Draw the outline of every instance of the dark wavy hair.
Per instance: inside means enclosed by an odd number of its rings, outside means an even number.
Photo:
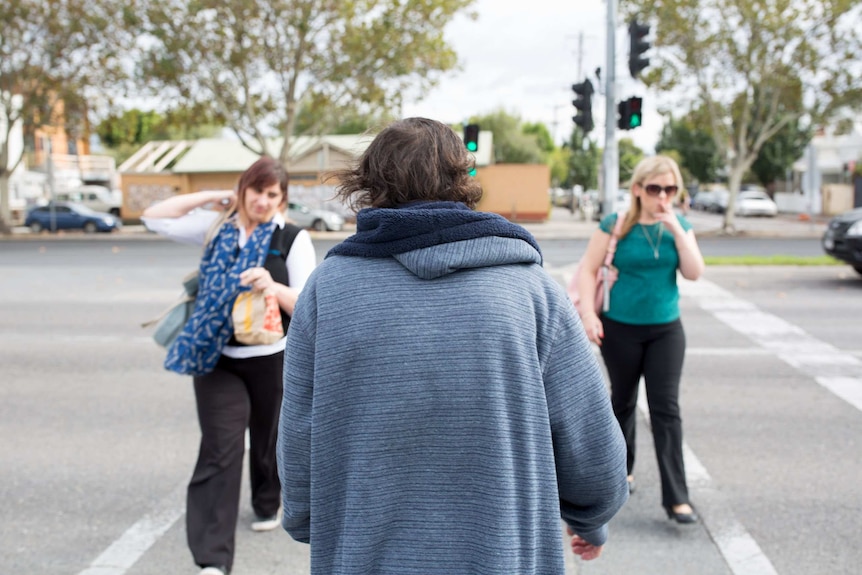
[[[398,120],[388,126],[377,135],[353,166],[332,172],[325,179],[337,179],[336,197],[356,211],[365,207],[390,208],[417,201],[448,201],[461,202],[473,209],[482,197],[481,185],[469,174],[476,162],[455,132],[444,124],[434,120],[416,117]]]

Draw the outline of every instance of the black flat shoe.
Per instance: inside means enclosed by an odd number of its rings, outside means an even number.
[[[665,508],[668,518],[673,520],[680,524],[692,524],[696,523],[700,520],[697,515],[693,510],[689,513],[682,513],[673,511],[672,507]]]

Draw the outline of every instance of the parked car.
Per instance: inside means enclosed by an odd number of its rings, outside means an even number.
[[[729,191],[722,188],[698,191],[693,198],[690,206],[694,209],[714,213],[723,213],[726,209],[728,203]]]
[[[338,213],[324,209],[310,208],[304,205],[289,201],[287,217],[297,225],[306,228],[311,228],[318,231],[341,231],[345,223],[344,218]]]
[[[765,191],[740,191],[737,197],[734,209],[735,214],[741,216],[764,216],[773,217],[777,215],[778,211],[777,205],[769,196]]]
[[[566,189],[562,188],[553,188],[549,190],[551,201],[553,206],[566,208],[572,211],[578,209],[578,191],[573,188]]]
[[[44,230],[65,230],[80,229],[86,233],[109,232],[120,229],[122,224],[118,217],[107,213],[97,212],[83,205],[71,202],[55,202],[55,203],[35,207],[29,211],[24,224],[34,233],[39,233]],[[52,212],[53,211],[54,224],[52,227]]]
[[[857,273],[862,274],[862,208],[858,208],[833,217],[829,222],[822,239],[822,247],[827,254],[851,265]]]
[[[75,202],[83,205],[97,212],[102,212],[111,214],[119,217],[122,204],[122,195],[119,190],[111,191],[107,187],[98,185],[84,185],[79,187],[65,191],[57,192],[54,197],[56,201]]]

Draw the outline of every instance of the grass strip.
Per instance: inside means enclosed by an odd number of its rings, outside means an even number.
[[[706,265],[727,265],[750,266],[776,265],[787,266],[821,266],[846,265],[846,263],[827,255],[813,256],[776,255],[766,256],[743,255],[745,256],[705,256],[704,258]]]

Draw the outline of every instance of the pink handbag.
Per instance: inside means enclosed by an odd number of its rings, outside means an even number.
[[[618,270],[612,266],[614,256],[622,225],[627,212],[617,212],[617,218],[611,236],[603,263],[597,271],[594,304],[594,310],[605,312],[609,310],[610,300],[610,290],[618,276]],[[581,259],[567,287],[567,293],[580,315],[581,311],[580,304],[581,300],[578,288],[578,279],[583,261]]]

